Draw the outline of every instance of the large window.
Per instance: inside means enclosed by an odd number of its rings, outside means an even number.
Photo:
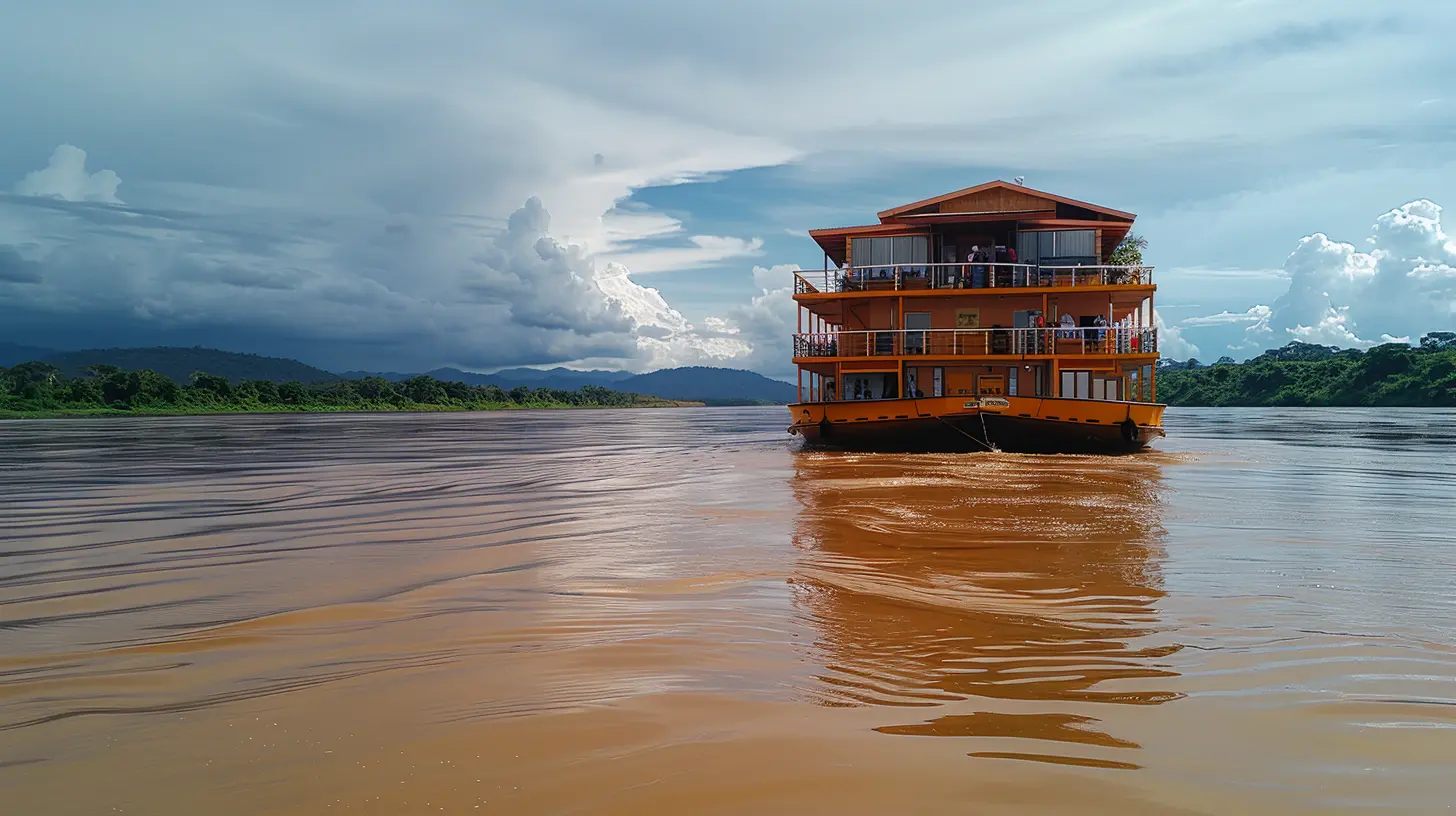
[[[925,236],[895,236],[878,238],[853,238],[851,245],[851,262],[854,267],[871,267],[888,269],[894,266],[923,265],[929,263],[929,238]]]
[[[1017,235],[1018,261],[1025,263],[1037,263],[1051,265],[1097,264],[1096,230],[1053,230],[1055,231],[1022,232]]]

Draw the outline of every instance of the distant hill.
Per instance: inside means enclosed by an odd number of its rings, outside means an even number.
[[[669,368],[637,376],[629,372],[604,370],[576,371],[560,367],[547,370],[518,368],[485,374],[444,367],[423,373],[438,380],[478,386],[495,385],[508,390],[519,386],[572,391],[590,385],[665,399],[721,405],[782,404],[795,400],[796,386],[745,370],[708,367]],[[36,359],[56,365],[67,377],[83,376],[90,365],[110,365],[126,370],[151,369],[185,385],[194,371],[204,371],[237,382],[243,380],[297,381],[306,384],[377,377],[400,383],[417,374],[394,372],[349,371],[336,374],[294,360],[200,348],[166,347],[96,349],[64,352],[0,343],[0,365],[11,365]]]
[[[567,390],[575,390],[588,385],[616,388],[617,384],[633,376],[630,372],[610,371],[575,371],[563,368],[543,370],[521,368],[507,369],[489,374],[482,374],[451,368],[444,368],[426,372],[430,376],[443,380],[452,380],[474,385],[494,384],[507,389],[519,386]]]
[[[539,381],[580,382],[583,385],[604,385],[621,381],[635,376],[630,372],[606,370],[579,371],[559,367],[547,370],[524,368],[505,369],[497,372],[490,376],[500,377],[526,384]],[[552,385],[543,387],[560,387]]]
[[[604,370],[578,371],[560,368],[546,370],[518,368],[484,374],[452,368],[435,369],[424,373],[439,380],[461,382],[475,386],[495,385],[508,390],[519,386],[565,390],[575,390],[591,385],[666,399],[700,402],[719,405],[734,404],[785,404],[796,398],[796,386],[744,370],[707,367],[682,367],[635,375],[629,372]],[[393,372],[349,371],[339,375],[347,380],[377,375],[392,381],[402,381],[416,375]]]
[[[446,367],[423,372],[427,375],[443,381],[454,381],[474,385],[495,385],[508,389],[519,386],[568,390],[576,390],[587,385],[609,387],[633,376],[632,372],[601,370],[577,371],[559,367],[547,370],[524,368],[506,369],[488,374],[464,371],[456,368]],[[417,375],[413,373],[360,371],[341,372],[339,376],[345,379],[357,379],[374,376],[397,382],[406,380]]]
[[[337,377],[344,380],[357,380],[372,377],[378,377],[393,382],[402,382],[416,375],[413,374],[394,372],[387,372],[356,370],[338,372]]]
[[[40,360],[57,352],[53,349],[22,345],[0,341],[0,367],[11,367],[20,363]]]
[[[698,401],[714,404],[787,404],[797,398],[797,386],[745,370],[708,367],[684,367],[663,370],[634,376],[617,382],[613,387],[625,391],[670,399]]]
[[[51,353],[40,360],[56,366],[68,377],[83,376],[88,367],[94,365],[110,365],[125,370],[151,369],[181,384],[188,383],[193,372],[201,371],[225,377],[231,381],[252,380],[268,380],[279,383],[293,381],[306,384],[339,380],[337,375],[291,359],[242,354],[202,348],[154,347],[97,349]]]

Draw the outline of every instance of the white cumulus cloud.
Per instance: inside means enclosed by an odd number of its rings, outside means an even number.
[[[1257,326],[1267,323],[1272,313],[1271,306],[1257,305],[1244,312],[1238,313],[1225,311],[1212,315],[1192,317],[1180,321],[1179,326],[1200,327],[1240,324],[1249,324]]]
[[[642,358],[643,367],[650,369],[683,365],[739,363],[751,354],[752,348],[736,335],[736,328],[720,318],[706,318],[701,327],[694,325],[668,303],[656,289],[642,286],[631,279],[632,271],[620,263],[608,262],[595,276],[596,284],[604,294],[618,304],[635,325],[635,341]]]
[[[54,150],[46,167],[29,173],[15,185],[14,190],[19,195],[55,198],[71,202],[96,202],[117,204],[122,203],[116,194],[122,181],[113,170],[105,169],[89,174],[86,169],[87,153],[74,145],[64,144]]]
[[[1361,251],[1352,243],[1334,241],[1321,232],[1302,238],[1283,264],[1289,280],[1288,290],[1269,306],[1255,306],[1246,314],[1223,314],[1185,320],[1184,325],[1205,326],[1239,322],[1249,322],[1246,348],[1273,341],[1281,344],[1289,339],[1346,347],[1368,347],[1380,342],[1401,342],[1433,330],[1447,329],[1456,317],[1456,244],[1444,231],[1441,221],[1442,207],[1429,200],[1419,198],[1378,216]]]
[[[1160,356],[1167,359],[1184,360],[1196,357],[1201,353],[1199,347],[1182,337],[1181,330],[1176,326],[1167,324],[1155,308],[1154,313],[1154,325],[1158,332]]]

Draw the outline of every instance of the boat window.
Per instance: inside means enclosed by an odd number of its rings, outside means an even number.
[[[877,238],[854,238],[851,242],[851,263],[855,268],[870,267],[871,277],[890,274],[894,266],[917,266],[921,268],[929,262],[929,236],[894,236]]]
[[[1033,232],[1020,232],[1017,236],[1018,262],[1025,263],[1054,265],[1098,264],[1096,230],[1052,230]]]
[[[1061,398],[1080,399],[1091,399],[1091,372],[1086,370],[1062,370],[1061,375],[1061,387],[1059,395]]]

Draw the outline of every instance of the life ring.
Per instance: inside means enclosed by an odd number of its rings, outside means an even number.
[[[1121,425],[1122,436],[1125,442],[1129,444],[1133,444],[1139,441],[1140,430],[1131,419],[1126,419]]]

